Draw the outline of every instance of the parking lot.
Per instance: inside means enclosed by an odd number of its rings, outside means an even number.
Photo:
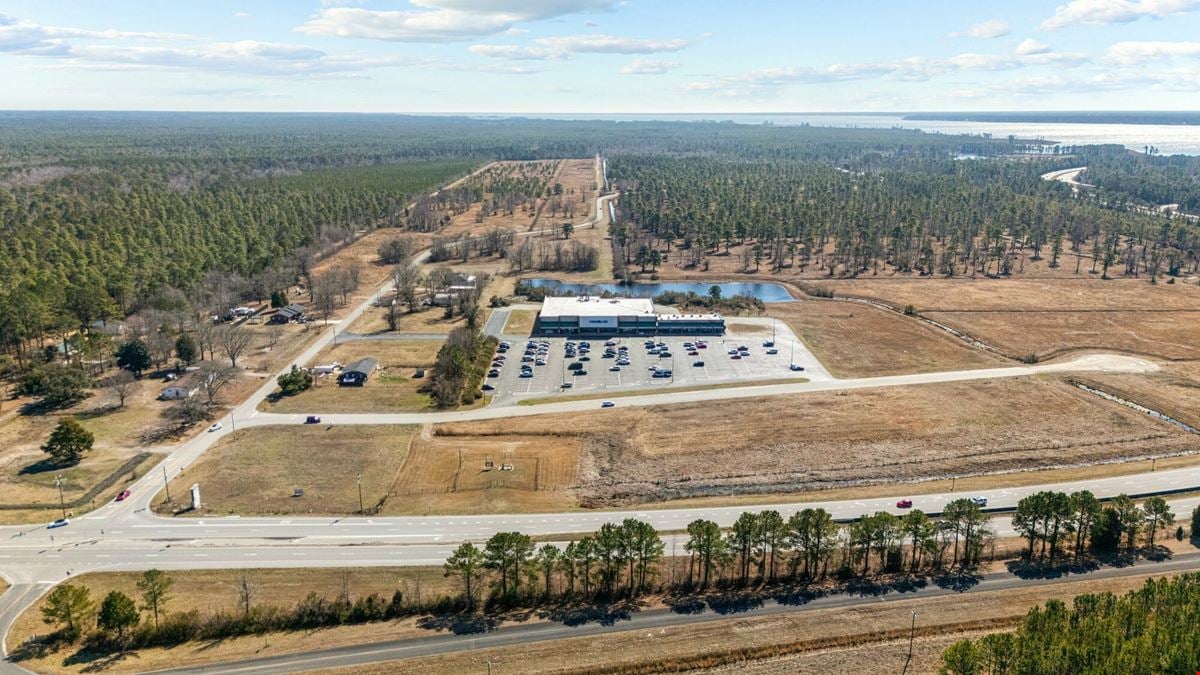
[[[505,338],[510,346],[494,376],[486,378],[497,404],[508,404],[524,399],[558,395],[573,396],[593,394],[599,397],[606,392],[659,389],[794,378],[824,379],[828,377],[806,348],[787,330],[770,334],[681,337],[631,337],[615,339]],[[805,370],[791,370],[792,361]],[[522,366],[528,366],[528,375],[522,376]]]

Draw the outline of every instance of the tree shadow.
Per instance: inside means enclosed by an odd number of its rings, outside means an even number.
[[[77,420],[89,420],[105,416],[118,411],[122,408],[119,404],[113,403],[108,405],[99,406],[83,411],[78,412],[73,415]]]
[[[981,581],[980,577],[977,573],[969,571],[959,571],[957,572],[947,572],[938,576],[934,579],[934,583],[940,588],[957,592],[964,592],[976,586]]]
[[[60,463],[51,458],[46,458],[37,461],[19,470],[19,475],[33,475],[62,470],[76,465],[73,464],[66,464]]]
[[[1148,560],[1156,562],[1160,562],[1174,558],[1173,557],[1173,552],[1165,546],[1157,545],[1148,548],[1145,552],[1144,557]]]
[[[634,612],[640,609],[636,602],[629,601],[591,606],[576,606],[560,608],[550,611],[546,617],[550,620],[555,621],[567,626],[577,626],[595,623],[606,626],[614,625],[620,621],[628,621]]]
[[[718,614],[732,614],[750,611],[761,608],[764,602],[763,594],[750,591],[732,591],[711,596],[707,600],[709,607]]]
[[[664,603],[676,614],[700,614],[704,612],[707,606],[705,602],[697,597],[689,596],[685,597],[674,597],[664,599]]]
[[[779,590],[772,594],[772,599],[776,602],[783,605],[798,606],[810,603],[812,601],[828,595],[828,591],[824,589],[816,589],[806,587],[802,588],[792,588]]]
[[[455,615],[431,616],[423,617],[417,621],[417,626],[424,629],[438,631],[447,631],[456,635],[466,635],[486,633],[496,629],[500,621],[497,617],[474,614],[457,614]]]

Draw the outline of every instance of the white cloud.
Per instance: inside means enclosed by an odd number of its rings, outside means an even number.
[[[480,44],[471,46],[467,49],[472,53],[488,57],[515,60],[545,60],[561,58],[565,55],[546,48],[516,45],[494,45]]]
[[[950,37],[960,38],[961,37],[987,39],[998,38],[1009,34],[1011,31],[1010,25],[1005,21],[1000,19],[992,19],[972,25],[963,31],[951,33]]]
[[[55,59],[61,65],[80,68],[102,68],[113,69],[154,68],[187,69],[273,76],[315,76],[410,64],[417,61],[396,57],[363,57],[330,55],[321,50],[305,46],[247,40],[232,42],[207,42],[194,36],[109,30],[100,31],[39,25],[33,22],[0,15],[0,52],[20,55]]]
[[[253,16],[249,12],[239,11],[233,14],[234,19],[235,18],[243,19],[247,18],[251,18]]]
[[[411,0],[416,10],[372,10],[355,7],[325,7],[296,30],[315,35],[403,42],[444,42],[461,41],[511,31],[518,22],[541,21],[575,13],[607,10],[613,8],[614,0]]]
[[[1107,25],[1117,23],[1128,23],[1145,17],[1160,18],[1200,9],[1200,0],[1070,0],[1066,3],[1057,7],[1054,16],[1048,18],[1040,24],[1040,30],[1054,30],[1076,25]]]
[[[1117,42],[1108,48],[1106,55],[1106,61],[1122,65],[1136,65],[1151,61],[1179,58],[1193,58],[1200,57],[1200,42],[1140,41]]]
[[[658,40],[622,37],[599,34],[536,38],[531,45],[500,45],[480,44],[469,47],[469,51],[483,56],[516,60],[550,60],[566,58],[573,54],[597,53],[606,54],[644,54],[681,51],[689,44],[686,39],[674,39]]]
[[[713,80],[689,83],[685,88],[695,91],[712,91],[733,95],[743,95],[767,88],[796,84],[821,84],[877,78],[894,81],[925,81],[944,74],[966,71],[1003,71],[1035,66],[1056,65],[1062,67],[1076,66],[1089,60],[1086,54],[1071,52],[1055,52],[1048,50],[1033,53],[991,54],[963,53],[943,59],[912,57],[890,61],[831,64],[823,68],[801,67],[788,67],[754,70]]]
[[[680,62],[669,60],[647,59],[635,59],[624,66],[620,72],[625,75],[653,75],[664,74],[680,66]]]
[[[1029,38],[1019,43],[1015,50],[1016,54],[1024,56],[1039,54],[1043,54],[1051,52],[1051,48],[1047,45],[1033,38]]]

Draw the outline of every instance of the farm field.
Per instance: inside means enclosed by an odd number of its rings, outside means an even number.
[[[307,425],[240,430],[221,440],[169,485],[172,495],[184,495],[193,483],[201,484],[204,510],[188,515],[227,514],[347,514],[359,512],[358,477],[362,480],[363,503],[369,511],[386,499],[395,476],[406,458],[414,428],[401,426],[339,426]],[[156,507],[161,511],[170,511],[161,493]],[[294,488],[304,489],[303,497],[293,497]]]
[[[379,412],[432,409],[432,398],[419,390],[427,380],[414,377],[416,370],[432,366],[443,343],[433,340],[366,340],[345,342],[326,348],[310,366],[338,362],[346,366],[361,358],[372,357],[378,361],[378,369],[362,387],[340,387],[335,374],[317,375],[312,388],[294,396],[266,400],[260,406],[264,411],[285,413]]]

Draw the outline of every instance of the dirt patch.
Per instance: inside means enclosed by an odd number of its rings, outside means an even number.
[[[204,510],[189,515],[225,514],[348,514],[359,512],[358,483],[361,475],[363,505],[369,512],[385,501],[392,483],[407,455],[413,428],[404,426],[340,426],[308,425],[241,430],[224,438],[170,484],[171,495],[184,495],[193,483],[201,486]],[[304,490],[302,498],[292,496],[296,487]],[[166,495],[159,494],[160,510]]]

